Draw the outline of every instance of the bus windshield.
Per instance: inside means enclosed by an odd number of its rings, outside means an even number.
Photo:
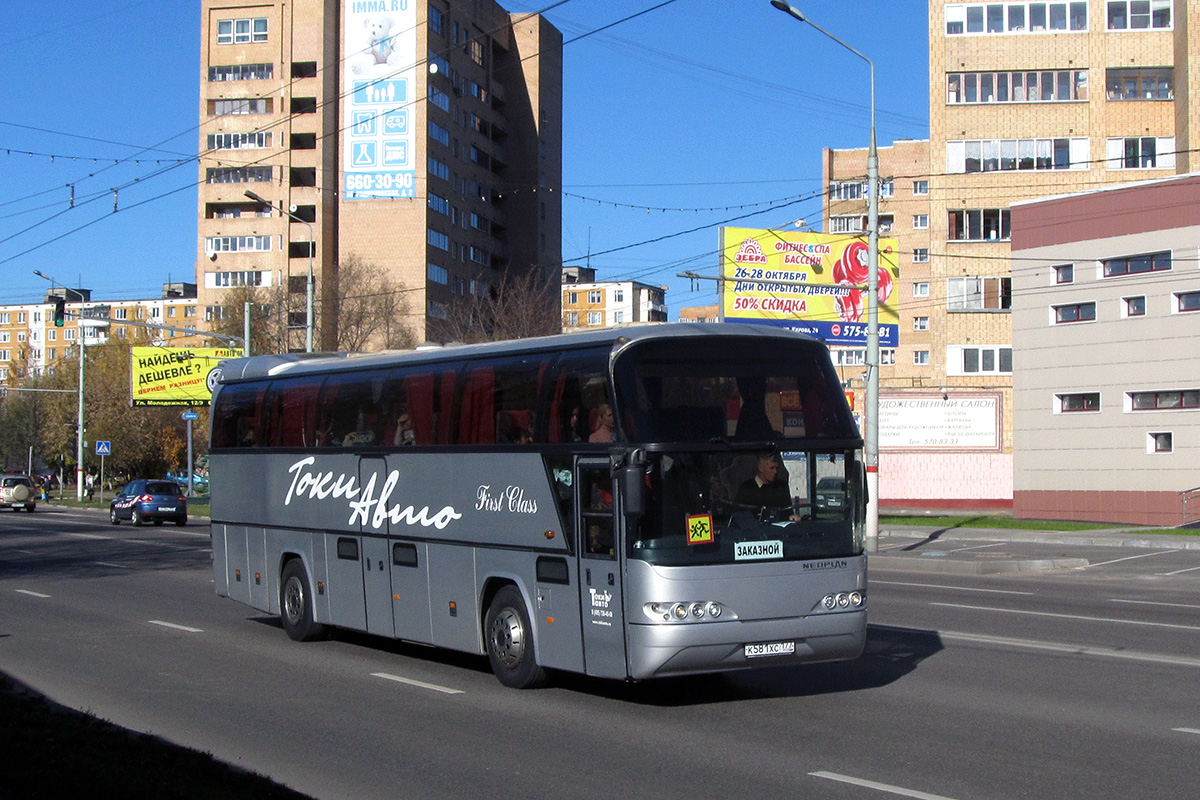
[[[705,452],[688,451],[652,454],[649,471],[647,512],[628,537],[628,557],[666,566],[724,564],[756,559],[791,560],[852,557],[863,553],[861,508],[864,484],[862,466],[855,452],[775,451]]]
[[[740,442],[772,442],[787,438],[855,440],[860,436],[839,389],[840,383],[821,344],[810,340],[774,340],[765,345],[762,339],[727,337],[716,340],[698,340],[681,349],[680,343],[651,340],[635,344],[619,354],[614,364],[615,388],[626,441],[649,442],[707,443],[717,441]]]

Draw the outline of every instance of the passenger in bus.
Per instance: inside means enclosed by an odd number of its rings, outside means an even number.
[[[583,437],[580,434],[580,406],[572,406],[562,441],[567,442],[581,442]]]
[[[755,475],[741,484],[734,499],[737,504],[767,511],[790,508],[792,504],[786,480],[779,479],[779,464],[772,453],[761,453],[757,459],[757,470]],[[787,519],[796,520],[801,518],[793,513],[788,515]]]
[[[588,525],[587,548],[588,554],[614,555],[614,539],[611,524],[592,523]]]
[[[509,430],[507,436],[507,440],[509,444],[523,445],[532,443],[533,439],[532,435],[528,429],[522,426],[516,426]]]
[[[406,411],[402,409],[398,416],[393,440],[393,444],[399,446],[411,446],[415,444],[415,430],[413,426],[410,414]]]
[[[590,436],[588,441],[592,443],[605,443],[613,441],[613,413],[611,408],[607,403],[602,403],[598,408],[598,423],[596,428]]]

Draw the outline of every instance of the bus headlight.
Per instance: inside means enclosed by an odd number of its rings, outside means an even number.
[[[726,609],[719,603],[715,601],[678,601],[674,602],[645,603],[642,609],[648,618],[656,622],[695,623],[715,620],[726,613]],[[735,620],[737,615],[732,615]]]
[[[856,609],[865,606],[865,595],[862,591],[856,591],[832,593],[823,597],[820,603],[821,607],[827,610],[848,609]]]

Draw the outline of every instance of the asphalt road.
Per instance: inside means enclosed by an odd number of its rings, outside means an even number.
[[[213,754],[320,798],[562,797],[765,798],[1142,798],[1191,796],[1200,748],[1200,550],[958,541],[943,537],[932,551],[925,533],[880,541],[917,547],[904,557],[873,561],[869,594],[871,626],[867,654],[857,662],[628,685],[563,675],[548,689],[524,693],[502,688],[488,670],[486,660],[354,635],[304,645],[289,641],[275,620],[212,593],[207,526],[114,528],[96,514],[40,508],[36,514],[0,513],[0,669],[64,704]],[[976,546],[1021,560],[1041,546],[1087,562],[1085,566],[994,574],[948,574],[925,566],[951,557],[913,555]]]

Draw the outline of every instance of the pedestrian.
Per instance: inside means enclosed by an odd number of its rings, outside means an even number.
[[[86,474],[85,482],[86,494],[89,501],[93,499],[94,495],[95,481],[95,476],[91,473]]]

